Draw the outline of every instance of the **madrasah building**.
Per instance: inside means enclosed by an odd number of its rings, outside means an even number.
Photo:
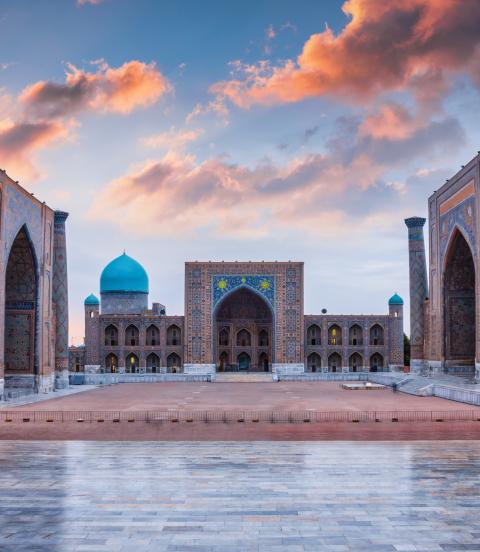
[[[395,293],[388,302],[388,313],[377,315],[304,315],[304,264],[299,262],[185,262],[185,314],[181,316],[167,315],[165,306],[155,302],[149,306],[149,280],[145,269],[135,260],[125,253],[108,263],[100,276],[100,300],[93,293],[85,299],[85,346],[70,348],[70,370],[74,372],[136,374],[178,374],[203,375],[229,371],[244,372],[272,372],[278,374],[297,374],[307,372],[340,372],[385,371],[403,368],[403,300]]]

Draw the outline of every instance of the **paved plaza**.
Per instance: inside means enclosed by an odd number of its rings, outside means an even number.
[[[419,397],[402,393],[393,393],[391,389],[363,391],[354,391],[342,389],[341,382],[289,382],[267,383],[182,383],[144,383],[118,384],[28,405],[28,410],[164,410],[168,409],[187,410],[303,410],[312,409],[321,411],[344,410],[350,411],[439,410],[468,410],[476,407],[434,397]]]
[[[480,442],[358,443],[278,443],[133,443],[39,442],[5,441],[0,444],[0,551],[125,551],[143,552],[174,551],[205,552],[288,551],[443,552],[480,550],[480,481]]]

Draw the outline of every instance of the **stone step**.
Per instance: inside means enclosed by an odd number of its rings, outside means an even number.
[[[220,372],[215,374],[215,378],[214,379],[215,383],[231,383],[235,382],[240,383],[261,383],[259,382],[269,383],[273,381],[273,377],[272,373],[266,372],[262,372],[254,373],[256,372],[234,373],[224,373]]]

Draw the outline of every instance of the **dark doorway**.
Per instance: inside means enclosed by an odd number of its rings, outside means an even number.
[[[444,318],[445,340],[445,359],[448,365],[474,365],[476,348],[475,309],[475,267],[470,247],[461,233],[457,231],[452,240],[447,256],[444,277]]]

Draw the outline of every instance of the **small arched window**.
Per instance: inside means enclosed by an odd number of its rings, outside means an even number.
[[[263,329],[259,332],[258,339],[258,345],[261,347],[268,347],[269,343],[269,336],[267,330]]]
[[[337,325],[335,324],[330,327],[328,331],[329,333],[329,345],[336,346],[338,346],[342,344],[342,335],[341,328]]]
[[[137,327],[133,325],[129,325],[126,329],[125,334],[125,344],[128,346],[138,346],[139,344],[139,331]]]
[[[179,327],[175,325],[172,325],[168,327],[167,332],[167,345],[170,346],[176,346],[181,345],[181,331]]]
[[[105,329],[105,346],[118,346],[118,329],[113,325],[108,325]]]
[[[154,325],[152,324],[147,328],[146,333],[146,345],[149,346],[158,346],[160,343],[159,332],[158,328]]]
[[[313,346],[317,346],[321,344],[321,338],[320,340],[321,332],[320,328],[317,324],[313,324],[307,328],[307,344]]]
[[[251,346],[251,336],[250,332],[245,329],[241,329],[237,334],[237,346],[243,346],[241,347]]]

